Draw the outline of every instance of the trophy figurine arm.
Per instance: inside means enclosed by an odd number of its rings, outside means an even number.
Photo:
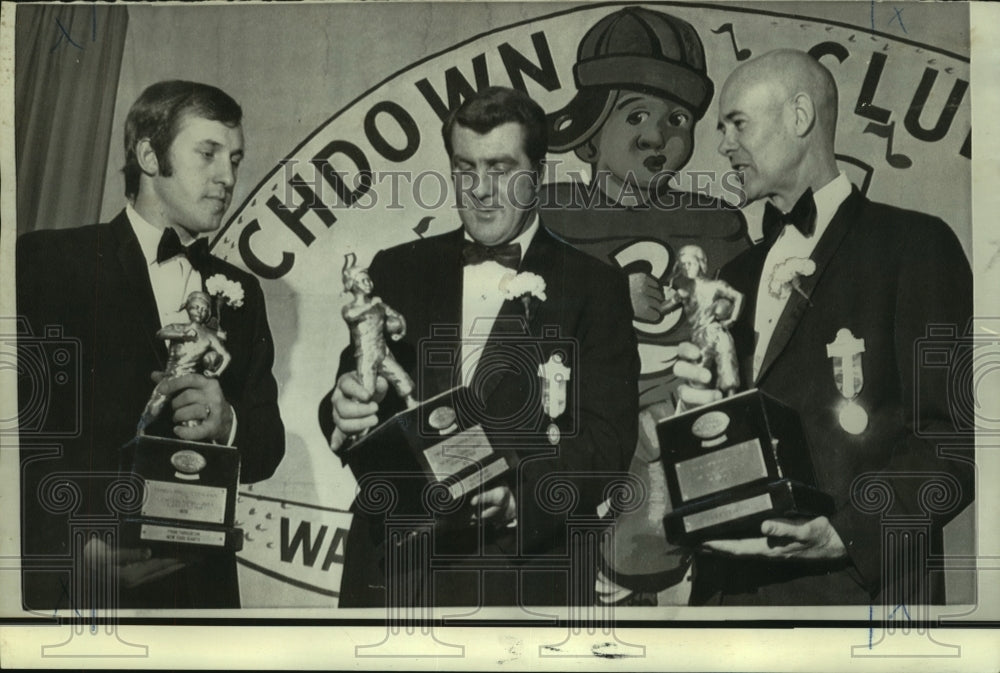
[[[672,286],[668,285],[663,288],[664,300],[660,306],[661,313],[664,314],[672,311],[683,303],[683,299],[679,291]]]
[[[156,332],[156,338],[173,340],[192,341],[197,339],[197,330],[191,328],[190,324],[182,323],[174,323],[163,327]]]

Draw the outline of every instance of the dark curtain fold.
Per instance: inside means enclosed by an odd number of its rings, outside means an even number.
[[[15,65],[15,143],[17,179],[17,234],[32,230],[64,228],[96,222],[100,214],[119,77],[128,21],[127,8],[119,6],[93,5],[19,5],[16,12]]]

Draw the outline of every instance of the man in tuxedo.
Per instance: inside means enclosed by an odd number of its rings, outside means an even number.
[[[951,345],[958,347],[972,316],[972,280],[969,264],[952,230],[938,218],[869,201],[839,173],[834,154],[838,93],[831,73],[807,53],[779,49],[740,66],[726,81],[719,107],[720,151],[740,175],[748,200],[767,199],[764,241],[723,267],[721,277],[746,296],[745,309],[733,329],[745,388],[758,388],[796,410],[802,421],[819,488],[835,500],[830,516],[763,522],[759,537],[709,541],[696,557],[692,604],[780,605],[869,604],[879,602],[893,606],[942,602],[942,576],[927,569],[927,558],[942,551],[942,526],[974,499],[972,446],[946,451],[960,438],[952,419],[949,389],[958,394],[968,384],[943,367],[929,367],[919,358],[919,344],[942,326],[955,330]],[[682,386],[681,399],[693,404],[719,399],[719,391]],[[689,363],[680,363],[676,369],[693,382],[707,383],[709,372]]]
[[[442,132],[451,165],[462,227],[450,233],[405,244],[379,252],[368,267],[375,293],[406,318],[406,337],[388,344],[396,359],[416,382],[420,401],[464,383],[483,405],[484,429],[495,449],[515,451],[520,461],[498,484],[479,489],[469,498],[468,525],[436,535],[430,558],[399,568],[385,559],[393,554],[385,531],[392,518],[355,502],[340,598],[340,606],[431,605],[558,605],[592,601],[594,549],[571,549],[568,520],[594,519],[611,481],[624,477],[636,442],[638,360],[625,276],[559,240],[545,228],[537,213],[539,178],[547,147],[545,112],[524,93],[494,86],[467,99],[445,122]],[[406,406],[381,376],[372,395],[356,377],[353,348],[345,349],[336,386],[320,406],[320,423],[345,457],[352,440]],[[542,397],[538,367],[558,366],[559,354],[570,368],[565,411],[553,410]],[[568,587],[567,558],[587,576]],[[448,359],[425,357],[428,345],[453,353]],[[505,298],[503,290],[524,282],[523,290]]]
[[[23,589],[26,607],[47,610],[95,606],[153,608],[240,607],[234,554],[218,552],[164,554],[115,544],[113,533],[119,514],[137,494],[120,490],[119,449],[132,438],[153,386],[168,403],[144,434],[235,446],[240,451],[242,483],[256,482],[272,475],[284,453],[284,432],[277,405],[277,386],[271,372],[274,351],[261,290],[255,277],[208,253],[208,235],[217,230],[229,205],[243,152],[242,109],[230,96],[215,87],[187,81],[163,81],[146,88],[130,110],[125,123],[125,209],[110,222],[71,229],[35,231],[17,241],[17,307],[28,335],[71,342],[76,387],[69,396],[55,387],[40,425],[29,428],[23,410],[39,391],[39,382],[26,375],[19,378],[21,409]],[[164,326],[186,321],[184,307],[191,292],[202,291],[214,275],[241,285],[244,301],[221,306],[219,318],[232,361],[218,378],[196,373],[165,377],[168,345],[154,335]],[[88,594],[94,572],[118,578],[108,599]],[[46,438],[63,429],[76,427],[53,453]],[[22,342],[22,357],[32,358],[33,341]]]

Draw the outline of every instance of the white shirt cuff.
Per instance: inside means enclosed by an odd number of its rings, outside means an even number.
[[[234,408],[232,411],[232,423],[231,428],[226,444],[228,446],[233,446],[237,430],[237,417]]]

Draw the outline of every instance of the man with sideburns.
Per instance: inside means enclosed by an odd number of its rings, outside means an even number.
[[[212,85],[176,80],[156,83],[144,90],[128,112],[125,125],[125,207],[110,223],[27,233],[17,240],[17,308],[34,336],[53,326],[79,345],[80,397],[51,407],[37,435],[71,424],[79,412],[80,432],[53,453],[32,445],[32,436],[22,432],[22,539],[24,603],[32,609],[240,607],[234,553],[222,551],[186,552],[178,545],[176,555],[159,556],[147,548],[126,548],[88,530],[84,522],[118,521],[114,502],[120,448],[136,435],[139,419],[154,387],[167,401],[155,421],[143,428],[144,434],[234,446],[239,450],[242,483],[260,481],[272,475],[284,454],[284,432],[277,405],[277,385],[271,372],[274,350],[261,289],[255,277],[209,254],[208,237],[219,228],[230,203],[244,149],[241,108],[229,95]],[[155,336],[162,327],[188,321],[184,308],[190,293],[206,291],[206,281],[216,275],[243,289],[242,301],[220,309],[230,363],[218,377],[196,373],[164,377],[168,361],[167,344]],[[109,597],[83,596],[89,586],[83,576],[107,572],[117,580]],[[31,379],[18,379],[22,405],[34,393]],[[68,559],[72,567],[52,572],[59,559]]]

